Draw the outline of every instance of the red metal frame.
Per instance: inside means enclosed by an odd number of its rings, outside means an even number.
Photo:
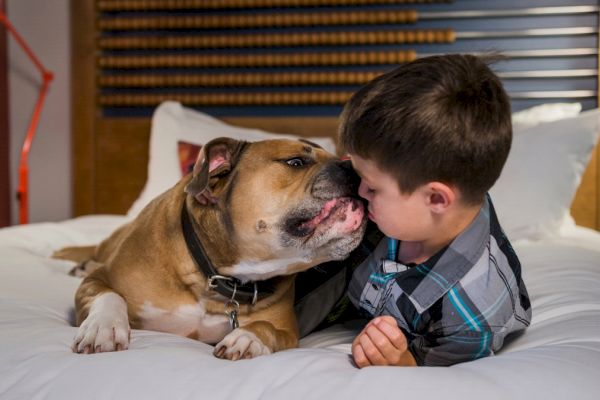
[[[17,193],[20,204],[19,209],[19,223],[24,224],[28,223],[28,208],[29,204],[28,191],[28,177],[29,173],[28,160],[30,150],[35,134],[46,95],[49,89],[50,83],[53,79],[53,73],[45,68],[21,36],[10,22],[4,13],[0,10],[0,23],[5,26],[8,31],[23,50],[39,71],[43,82],[33,112],[22,148],[19,169],[19,185]]]
[[[11,217],[10,206],[12,195],[10,188],[10,166],[9,161],[10,147],[9,128],[10,126],[8,118],[9,113],[8,106],[8,74],[7,51],[7,43],[8,35],[4,29],[0,29],[0,228],[11,225]],[[0,0],[0,12],[4,12],[6,8],[5,5],[5,0]]]

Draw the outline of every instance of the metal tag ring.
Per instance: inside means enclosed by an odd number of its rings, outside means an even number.
[[[225,304],[225,311],[224,309],[225,314],[229,315],[232,312],[237,312],[239,309],[239,304],[236,300],[230,299]]]
[[[237,315],[239,308],[239,303],[235,300],[231,299],[225,303],[225,309],[224,311],[228,318],[231,329],[233,330],[239,327],[239,323],[238,320]]]
[[[216,280],[219,280],[232,281],[233,279],[229,277],[220,275],[214,275],[207,278],[207,288],[209,289],[213,289],[217,287],[217,284],[213,282]]]

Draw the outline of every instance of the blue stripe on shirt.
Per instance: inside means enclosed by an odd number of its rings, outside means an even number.
[[[471,328],[471,330],[481,332],[482,330],[478,320],[474,315],[467,305],[462,299],[455,288],[451,288],[449,292],[449,297],[454,307],[459,313],[463,319]]]
[[[398,240],[391,238],[387,237],[388,242],[388,246],[387,259],[391,260],[392,261],[396,261],[397,250],[398,246]]]

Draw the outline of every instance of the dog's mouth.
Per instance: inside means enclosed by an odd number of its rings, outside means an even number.
[[[340,231],[340,233],[351,233],[361,227],[365,217],[365,210],[363,202],[355,198],[349,197],[339,197],[328,200],[324,203],[321,209],[310,217],[298,218],[293,218],[288,221],[288,232],[293,235],[299,237],[305,237],[313,234],[319,230],[326,230],[335,229]]]

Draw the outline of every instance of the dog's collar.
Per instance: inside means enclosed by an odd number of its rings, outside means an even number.
[[[181,214],[181,221],[183,234],[187,247],[199,270],[206,276],[209,289],[215,291],[229,299],[230,301],[254,305],[257,301],[274,293],[274,289],[271,281],[265,281],[249,282],[243,283],[238,279],[234,277],[219,275],[211,262],[208,258],[202,245],[194,230],[193,223],[189,215],[185,201],[184,202]]]

